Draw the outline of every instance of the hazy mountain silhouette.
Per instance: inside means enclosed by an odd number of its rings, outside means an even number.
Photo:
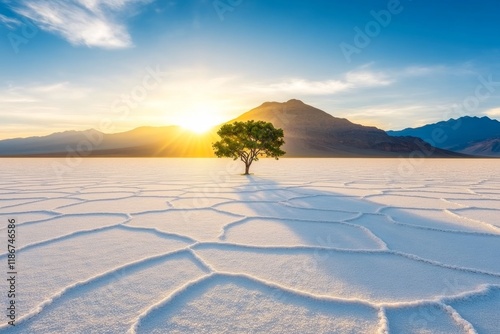
[[[462,153],[471,155],[495,157],[500,157],[500,136],[496,138],[492,138],[476,142],[470,143],[464,148],[458,151]]]
[[[412,136],[420,138],[440,148],[469,154],[493,156],[500,156],[498,152],[498,148],[495,144],[495,138],[500,138],[500,122],[496,120],[485,117],[472,117],[466,116],[458,119],[452,119],[416,128],[409,128],[399,131],[388,131],[387,133],[392,136]]]
[[[346,119],[337,118],[321,110],[305,104],[298,100],[291,100],[285,103],[267,102],[231,121],[262,120],[271,122],[277,127],[284,129],[286,143],[284,148],[288,157],[394,157],[403,156],[413,152],[423,152],[424,156],[445,157],[457,157],[462,155],[444,150],[434,148],[419,138],[407,137],[391,137],[380,129],[355,124]],[[216,132],[219,126],[202,135],[197,135],[176,126],[166,127],[142,127],[122,133],[106,134],[92,129],[84,131],[68,131],[43,137],[18,138],[0,141],[0,156],[65,156],[76,153],[81,156],[142,157],[214,157],[211,144],[218,139]]]
[[[105,134],[93,129],[82,131],[68,131],[52,134],[48,136],[11,139],[0,141],[0,156],[65,156],[76,153],[81,156],[142,157],[203,157],[212,155],[211,143],[219,138],[213,131],[203,135],[194,135],[190,132],[177,126],[169,126],[165,127],[141,127],[126,132],[111,134]]]

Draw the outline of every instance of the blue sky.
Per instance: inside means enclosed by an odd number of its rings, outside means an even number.
[[[496,1],[407,0],[373,1],[209,0],[2,0],[0,7],[0,138],[40,135],[63,130],[96,128],[105,132],[123,131],[144,125],[186,124],[192,122],[216,124],[236,116],[266,101],[284,101],[297,98],[339,117],[388,130],[420,125],[463,115],[500,117],[500,3]]]

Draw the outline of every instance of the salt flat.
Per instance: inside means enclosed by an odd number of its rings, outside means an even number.
[[[1,159],[0,164],[0,262],[7,264],[7,219],[17,219],[17,318],[15,327],[7,326],[7,317],[1,322],[0,332],[11,333],[494,333],[499,333],[500,323],[500,161],[492,160],[307,159],[263,160],[252,165],[253,176],[242,176],[240,163],[218,159],[89,159],[68,163],[63,159]],[[1,278],[0,291],[7,291],[7,281]],[[1,294],[2,308],[8,304],[7,295]],[[67,166],[62,176],[53,167]]]

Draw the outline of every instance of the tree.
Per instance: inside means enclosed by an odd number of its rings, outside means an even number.
[[[255,121],[251,120],[246,122],[235,122],[231,124],[224,124],[217,133],[222,139],[212,144],[216,157],[230,157],[235,160],[239,159],[245,163],[245,175],[248,175],[250,167],[253,161],[258,161],[260,156],[272,157],[277,160],[286,153],[280,149],[284,142],[284,134],[282,129],[276,129],[272,123],[261,121]]]

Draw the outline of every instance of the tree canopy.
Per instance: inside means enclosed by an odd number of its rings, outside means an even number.
[[[223,125],[217,133],[222,139],[212,144],[216,157],[229,157],[235,160],[239,159],[245,163],[245,175],[249,175],[249,169],[253,161],[258,161],[260,156],[271,157],[277,159],[287,153],[279,148],[284,144],[284,134],[282,129],[276,129],[272,123],[261,121],[250,120],[245,122],[236,122]]]

